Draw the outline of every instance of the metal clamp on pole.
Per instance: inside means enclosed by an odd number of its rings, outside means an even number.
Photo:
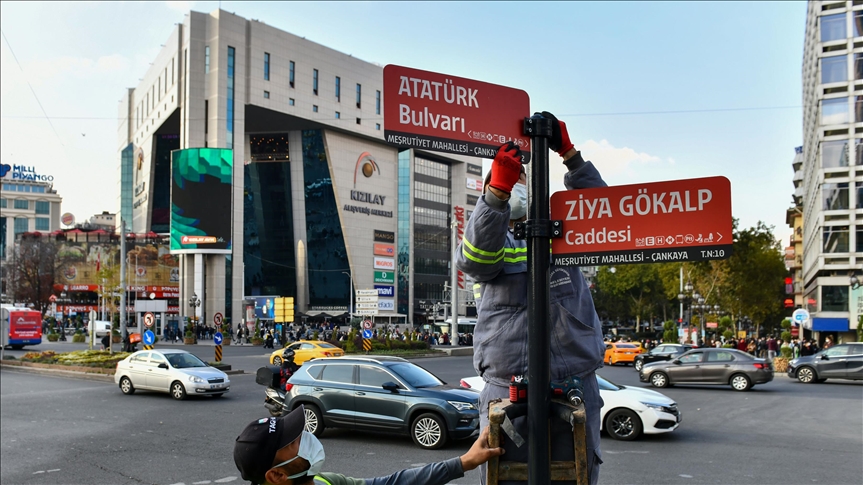
[[[535,237],[558,238],[563,237],[562,224],[561,220],[528,220],[515,223],[513,234],[515,239],[520,240]]]
[[[528,468],[528,483],[532,485],[547,485],[551,479],[550,435],[549,410],[551,401],[548,390],[550,385],[550,350],[548,273],[550,265],[550,235],[552,231],[550,221],[548,149],[553,130],[552,121],[537,113],[530,118],[524,118],[523,134],[531,137],[532,159],[528,205],[528,219],[523,226],[524,235],[527,239],[528,275],[528,376],[530,382],[537,384],[528,387],[528,442],[530,453]]]

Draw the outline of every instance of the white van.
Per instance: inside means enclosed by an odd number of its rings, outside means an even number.
[[[95,331],[96,337],[101,337],[110,333],[111,329],[111,322],[107,321],[101,321],[97,320],[95,321],[90,321],[88,324],[88,331],[91,335]]]

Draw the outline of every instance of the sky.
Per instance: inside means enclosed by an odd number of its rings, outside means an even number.
[[[732,213],[744,229],[764,221],[785,246],[792,231],[785,223],[785,212],[792,204],[794,147],[802,145],[802,66],[806,2],[400,2],[1,2],[0,25],[3,34],[0,64],[0,163],[27,165],[54,176],[54,187],[63,198],[62,209],[82,221],[103,211],[118,212],[118,103],[126,88],[137,86],[174,27],[191,10],[209,13],[219,8],[273,26],[369,62],[406,66],[523,89],[530,95],[531,111],[550,111],[566,123],[574,145],[595,164],[610,186],[723,175],[732,182]],[[551,191],[562,190],[563,167],[559,158],[551,157]]]

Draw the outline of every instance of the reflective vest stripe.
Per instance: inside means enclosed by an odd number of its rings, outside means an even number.
[[[494,252],[485,251],[477,248],[472,244],[465,238],[462,239],[466,247],[468,247],[471,251],[480,255],[485,256],[496,257],[503,253],[504,249]]]
[[[314,478],[314,482],[317,483],[322,483],[326,485],[332,485],[331,482],[330,482],[322,477],[316,476]]]

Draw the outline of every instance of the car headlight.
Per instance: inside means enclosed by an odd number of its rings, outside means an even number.
[[[790,361],[789,362],[790,365],[795,366],[797,365],[798,361],[799,360],[795,358]]]
[[[642,402],[640,403],[646,406],[646,407],[651,408],[662,411],[666,406],[662,404],[653,403],[647,402]]]
[[[474,410],[478,408],[473,404],[468,402],[450,401],[446,401],[451,405],[460,411],[470,410]]]
[[[205,380],[199,377],[194,375],[190,375],[189,377],[189,381],[191,382],[198,383],[202,383],[206,382]]]

